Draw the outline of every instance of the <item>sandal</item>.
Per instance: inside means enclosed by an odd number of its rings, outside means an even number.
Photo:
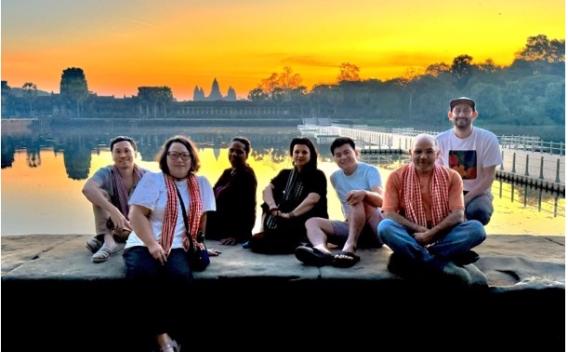
[[[341,252],[337,254],[334,256],[332,264],[334,267],[347,268],[351,267],[357,263],[360,259],[361,258],[354,253],[353,252],[341,251]]]
[[[95,263],[101,263],[107,261],[111,256],[113,254],[118,252],[124,248],[124,244],[117,244],[115,248],[114,249],[110,249],[106,246],[102,246],[92,257],[92,262]]]
[[[302,262],[306,265],[311,266],[315,266],[319,267],[331,264],[334,258],[332,254],[323,252],[315,248],[306,246],[300,246],[295,249],[294,253],[297,259]]]

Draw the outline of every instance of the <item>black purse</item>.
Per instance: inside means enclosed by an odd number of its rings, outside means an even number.
[[[193,240],[189,231],[189,224],[185,206],[179,191],[176,186],[176,191],[181,205],[183,218],[186,231],[186,236],[188,237],[190,245],[189,249],[187,253],[190,264],[191,269],[194,271],[204,271],[210,263],[209,255],[205,243],[205,237],[202,231],[199,232],[195,241]]]

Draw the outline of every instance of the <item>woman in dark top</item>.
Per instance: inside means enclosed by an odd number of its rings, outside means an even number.
[[[208,216],[207,233],[207,238],[220,240],[221,244],[232,245],[250,240],[255,221],[256,196],[257,180],[254,172],[246,162],[252,146],[247,138],[235,137],[229,146],[229,160],[232,167],[225,170],[213,188],[216,200],[217,210]]]
[[[328,218],[326,193],[327,183],[324,173],[317,168],[317,152],[312,142],[306,138],[294,138],[290,145],[289,152],[293,162],[293,168],[282,170],[263,191],[263,232],[255,234],[250,242],[251,249],[256,252],[267,253],[292,253],[296,247],[306,240],[306,233],[305,224],[306,220],[312,217]]]

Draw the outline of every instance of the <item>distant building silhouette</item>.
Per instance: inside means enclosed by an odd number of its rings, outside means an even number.
[[[87,98],[89,94],[88,89],[87,81],[84,73],[82,69],[80,68],[71,67],[64,70],[61,77],[60,86],[60,93],[61,97],[66,98],[72,101],[78,101]]]
[[[174,102],[173,94],[171,88],[166,86],[159,87],[138,87],[138,93],[137,97],[140,117],[150,117],[167,116],[172,102]]]
[[[228,89],[227,95],[225,99],[227,101],[237,101],[236,92],[234,88],[230,86]]]
[[[223,97],[220,91],[219,85],[216,79],[216,77],[213,81],[211,89],[211,92],[207,100],[212,101],[223,100]]]
[[[193,101],[205,101],[205,95],[204,91],[201,87],[197,86],[195,86],[193,94]]]

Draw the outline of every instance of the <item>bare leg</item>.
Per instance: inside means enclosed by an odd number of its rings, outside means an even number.
[[[365,210],[366,222],[370,227],[375,235],[378,235],[378,225],[383,218],[381,213],[380,212],[376,207],[366,204],[365,206]]]
[[[355,253],[357,246],[357,242],[361,232],[366,222],[366,217],[365,206],[362,202],[355,205],[351,206],[351,211],[348,217],[349,231],[348,237],[343,247],[342,251],[346,252],[350,252]]]
[[[307,236],[313,247],[325,253],[330,253],[326,245],[327,241],[327,234],[333,234],[333,228],[330,221],[328,219],[320,218],[311,218],[306,221],[305,225],[307,232]]]

